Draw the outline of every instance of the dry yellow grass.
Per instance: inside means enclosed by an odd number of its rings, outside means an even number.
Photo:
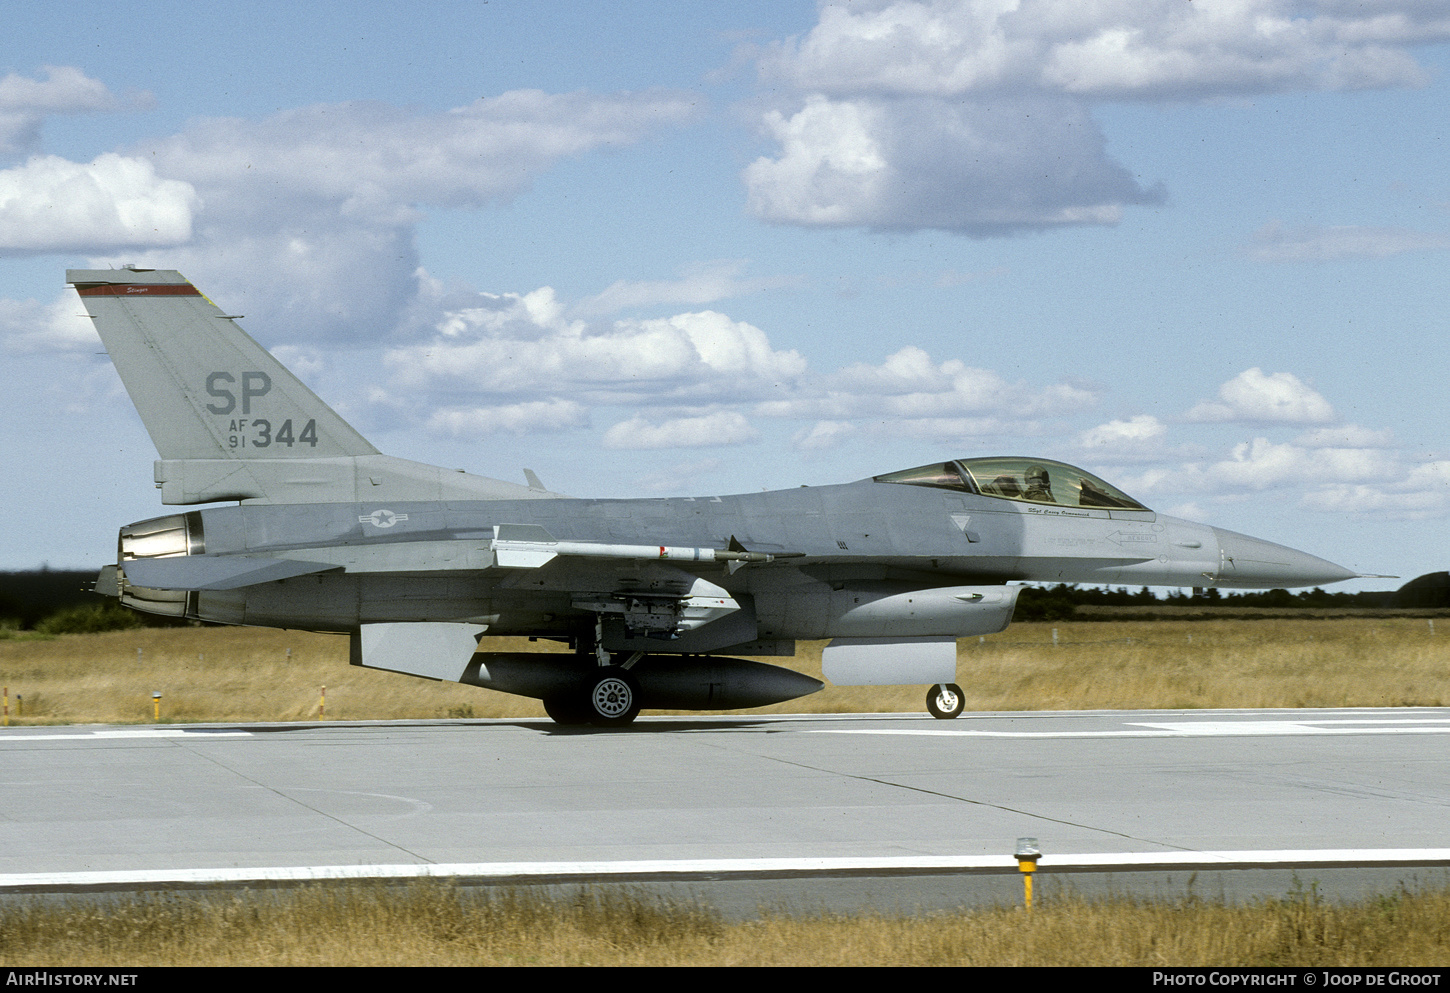
[[[959,677],[968,710],[1149,709],[1447,705],[1450,697],[1450,623],[1434,635],[1423,618],[1340,618],[1321,620],[1074,622],[1017,625],[1000,634],[960,642]],[[0,639],[0,680],[10,688],[12,723],[119,723],[151,721],[153,692],[162,692],[161,717],[166,722],[291,721],[317,719],[324,684],[327,719],[397,719],[453,717],[544,717],[537,700],[348,666],[346,638],[339,636],[243,628],[177,628],[62,636],[48,640]],[[765,709],[760,712],[922,712],[925,687],[830,687],[812,696]],[[822,643],[802,643],[795,659],[763,659],[819,676]],[[560,651],[558,644],[501,638],[483,647],[503,651]],[[16,694],[24,696],[24,715],[16,718]]]
[[[1450,962],[1450,892],[1393,895],[1346,907],[1288,898],[1234,908],[1216,904],[1061,901],[1040,906],[1030,915],[1011,907],[909,917],[876,915],[795,917],[773,915],[731,924],[704,907],[665,904],[628,891],[582,891],[572,898],[551,901],[521,893],[472,894],[444,883],[396,889],[358,885],[230,895],[141,897],[100,904],[40,905],[0,910],[0,965],[68,964],[93,966],[378,965],[750,965],[777,966],[865,965],[1110,966],[1443,966]]]
[[[1443,629],[1437,636],[1422,618],[1343,618],[1335,619],[1110,622],[1020,625],[980,644],[967,638],[959,653],[959,676],[971,709],[1086,709],[1442,706],[1450,702],[1450,640]],[[1050,644],[1057,629],[1059,646]]]
[[[152,692],[162,693],[161,715],[164,722],[290,721],[318,719],[324,685],[328,719],[393,719],[449,717],[544,716],[539,702],[459,685],[419,679],[349,666],[347,637],[268,629],[236,628],[147,628],[90,635],[63,635],[48,641],[0,640],[0,675],[10,687],[13,715],[15,693],[25,694],[23,723],[122,723],[152,721]]]

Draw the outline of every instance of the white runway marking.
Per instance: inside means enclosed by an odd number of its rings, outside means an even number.
[[[1388,720],[1384,721],[1352,720],[1239,721],[1140,723],[1136,725],[1190,736],[1366,734],[1450,733],[1450,720],[1440,719]]]
[[[1293,720],[1215,720],[1160,722],[1127,722],[1122,730],[998,731],[975,729],[845,729],[807,729],[800,733],[967,737],[1025,739],[1201,737],[1325,735],[1446,734],[1450,734],[1450,719],[1441,718],[1331,719],[1311,719]]]
[[[21,743],[36,741],[67,740],[133,739],[192,737],[197,738],[236,737],[252,737],[251,733],[244,731],[226,731],[136,728],[63,733],[12,733],[0,735],[0,744]]]
[[[338,880],[459,878],[482,882],[558,882],[588,878],[598,880],[657,880],[734,877],[743,878],[861,875],[890,876],[961,873],[1016,874],[1020,871],[1014,856],[899,856],[839,858],[715,858],[711,859],[348,865],[27,873],[0,875],[0,893],[33,890],[94,890]],[[1181,851],[1044,855],[1037,863],[1038,871],[1054,872],[1167,869],[1198,870],[1450,865],[1450,848],[1380,849]]]

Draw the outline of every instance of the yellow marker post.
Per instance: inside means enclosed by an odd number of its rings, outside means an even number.
[[[152,696],[153,702],[153,719],[155,722],[159,722],[159,706],[162,694],[158,692],[153,692]]]
[[[324,684],[321,688],[320,702],[319,707],[319,719],[325,719],[325,692],[326,688]]]
[[[1036,864],[1041,855],[1036,838],[1023,837],[1017,839],[1015,855],[1018,861],[1019,870],[1023,875],[1024,883],[1025,905],[1027,912],[1032,912],[1032,878],[1036,868]]]

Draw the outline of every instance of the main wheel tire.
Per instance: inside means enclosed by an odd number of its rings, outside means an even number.
[[[542,702],[547,715],[556,723],[562,726],[579,726],[589,724],[592,715],[580,693],[574,693],[544,698]]]
[[[935,719],[954,719],[963,711],[965,701],[961,688],[956,684],[936,684],[929,689],[926,700],[927,709]]]
[[[627,670],[613,666],[602,669],[590,684],[586,699],[586,705],[590,722],[597,726],[624,726],[630,724],[639,713],[641,700],[639,683]]]

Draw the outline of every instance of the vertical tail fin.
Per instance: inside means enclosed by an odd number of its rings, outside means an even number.
[[[68,270],[67,279],[78,291],[162,459],[278,459],[373,455],[378,451],[177,271],[115,270]]]
[[[465,499],[539,498],[546,495],[522,486],[384,456],[178,272],[169,270],[68,270],[67,281],[75,286],[162,460],[156,463],[156,482],[165,504],[190,504],[227,500],[273,503],[304,503]]]

